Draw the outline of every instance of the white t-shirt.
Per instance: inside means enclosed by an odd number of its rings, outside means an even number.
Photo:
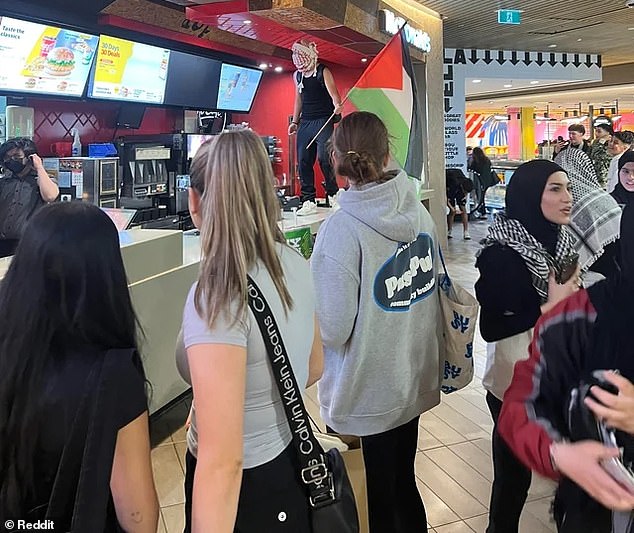
[[[244,468],[253,468],[274,460],[291,442],[291,434],[274,379],[265,346],[257,322],[249,309],[246,323],[239,322],[232,326],[221,314],[211,330],[205,320],[199,316],[194,306],[195,283],[188,296],[184,310],[182,332],[176,351],[177,364],[182,377],[191,384],[186,348],[199,344],[229,344],[247,348],[247,366],[244,413]],[[293,300],[293,307],[286,317],[279,295],[267,270],[260,263],[249,273],[268,302],[280,330],[299,387],[303,390],[308,378],[309,359],[314,336],[315,295],[307,261],[289,246],[279,244],[278,250],[287,286]],[[191,425],[187,435],[188,450],[197,457],[197,428],[195,411],[193,407]]]

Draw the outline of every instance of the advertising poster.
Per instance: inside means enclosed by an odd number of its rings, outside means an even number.
[[[91,86],[91,97],[133,102],[162,104],[164,99],[170,51],[165,49],[103,35],[101,35],[99,45],[94,76]]]
[[[260,81],[262,75],[262,71],[222,63],[221,74],[217,105],[217,109],[236,111],[249,111]]]
[[[98,43],[99,37],[83,33],[0,16],[0,90],[39,93],[81,97],[83,93]]]

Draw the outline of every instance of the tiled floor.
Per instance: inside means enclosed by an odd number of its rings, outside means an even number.
[[[485,358],[485,343],[477,334],[474,351],[476,377],[471,385],[462,391],[443,397],[441,404],[421,417],[416,470],[419,486],[426,508],[431,533],[484,533],[487,525],[487,511],[492,479],[491,448],[491,433],[492,423],[485,401],[485,394],[481,384]],[[152,458],[162,517],[158,532],[179,533],[183,531],[184,511],[183,481],[184,477],[185,431],[182,427],[188,412],[189,400],[185,400],[153,423],[153,445]],[[478,241],[485,235],[487,224],[484,220],[470,223],[471,241],[462,241],[462,230],[457,223],[445,254],[450,276],[471,292],[477,276],[474,264]],[[546,533],[555,531],[549,512],[551,497],[554,491],[554,483],[535,476],[522,517],[520,527],[521,533]],[[314,416],[319,417],[314,387],[308,394],[307,408]]]

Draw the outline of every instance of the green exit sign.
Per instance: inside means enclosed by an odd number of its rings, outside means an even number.
[[[498,10],[498,24],[508,24],[519,25],[521,22],[521,10]]]

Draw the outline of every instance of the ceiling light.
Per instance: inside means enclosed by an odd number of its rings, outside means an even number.
[[[472,80],[472,83],[480,83],[483,81],[480,79],[476,79]]]
[[[492,101],[487,102],[490,104],[493,104],[495,102],[491,100]]]
[[[276,66],[274,70],[276,71],[274,72],[278,72],[278,73],[283,71],[283,68],[280,66]]]
[[[534,80],[530,82],[531,85],[535,85],[540,83],[539,81],[535,80]]]
[[[551,44],[550,43],[549,48],[556,48],[557,46],[557,44]]]
[[[259,66],[260,69],[265,70],[267,69],[269,65],[266,63],[261,63]]]
[[[630,31],[634,31],[634,27],[629,27],[628,30]]]
[[[504,84],[504,88],[511,88],[514,86],[511,84]]]
[[[581,42],[582,40],[582,38],[578,38],[577,41],[577,42]]]
[[[364,57],[364,58],[361,59],[361,62],[365,63],[369,60],[368,59]]]

